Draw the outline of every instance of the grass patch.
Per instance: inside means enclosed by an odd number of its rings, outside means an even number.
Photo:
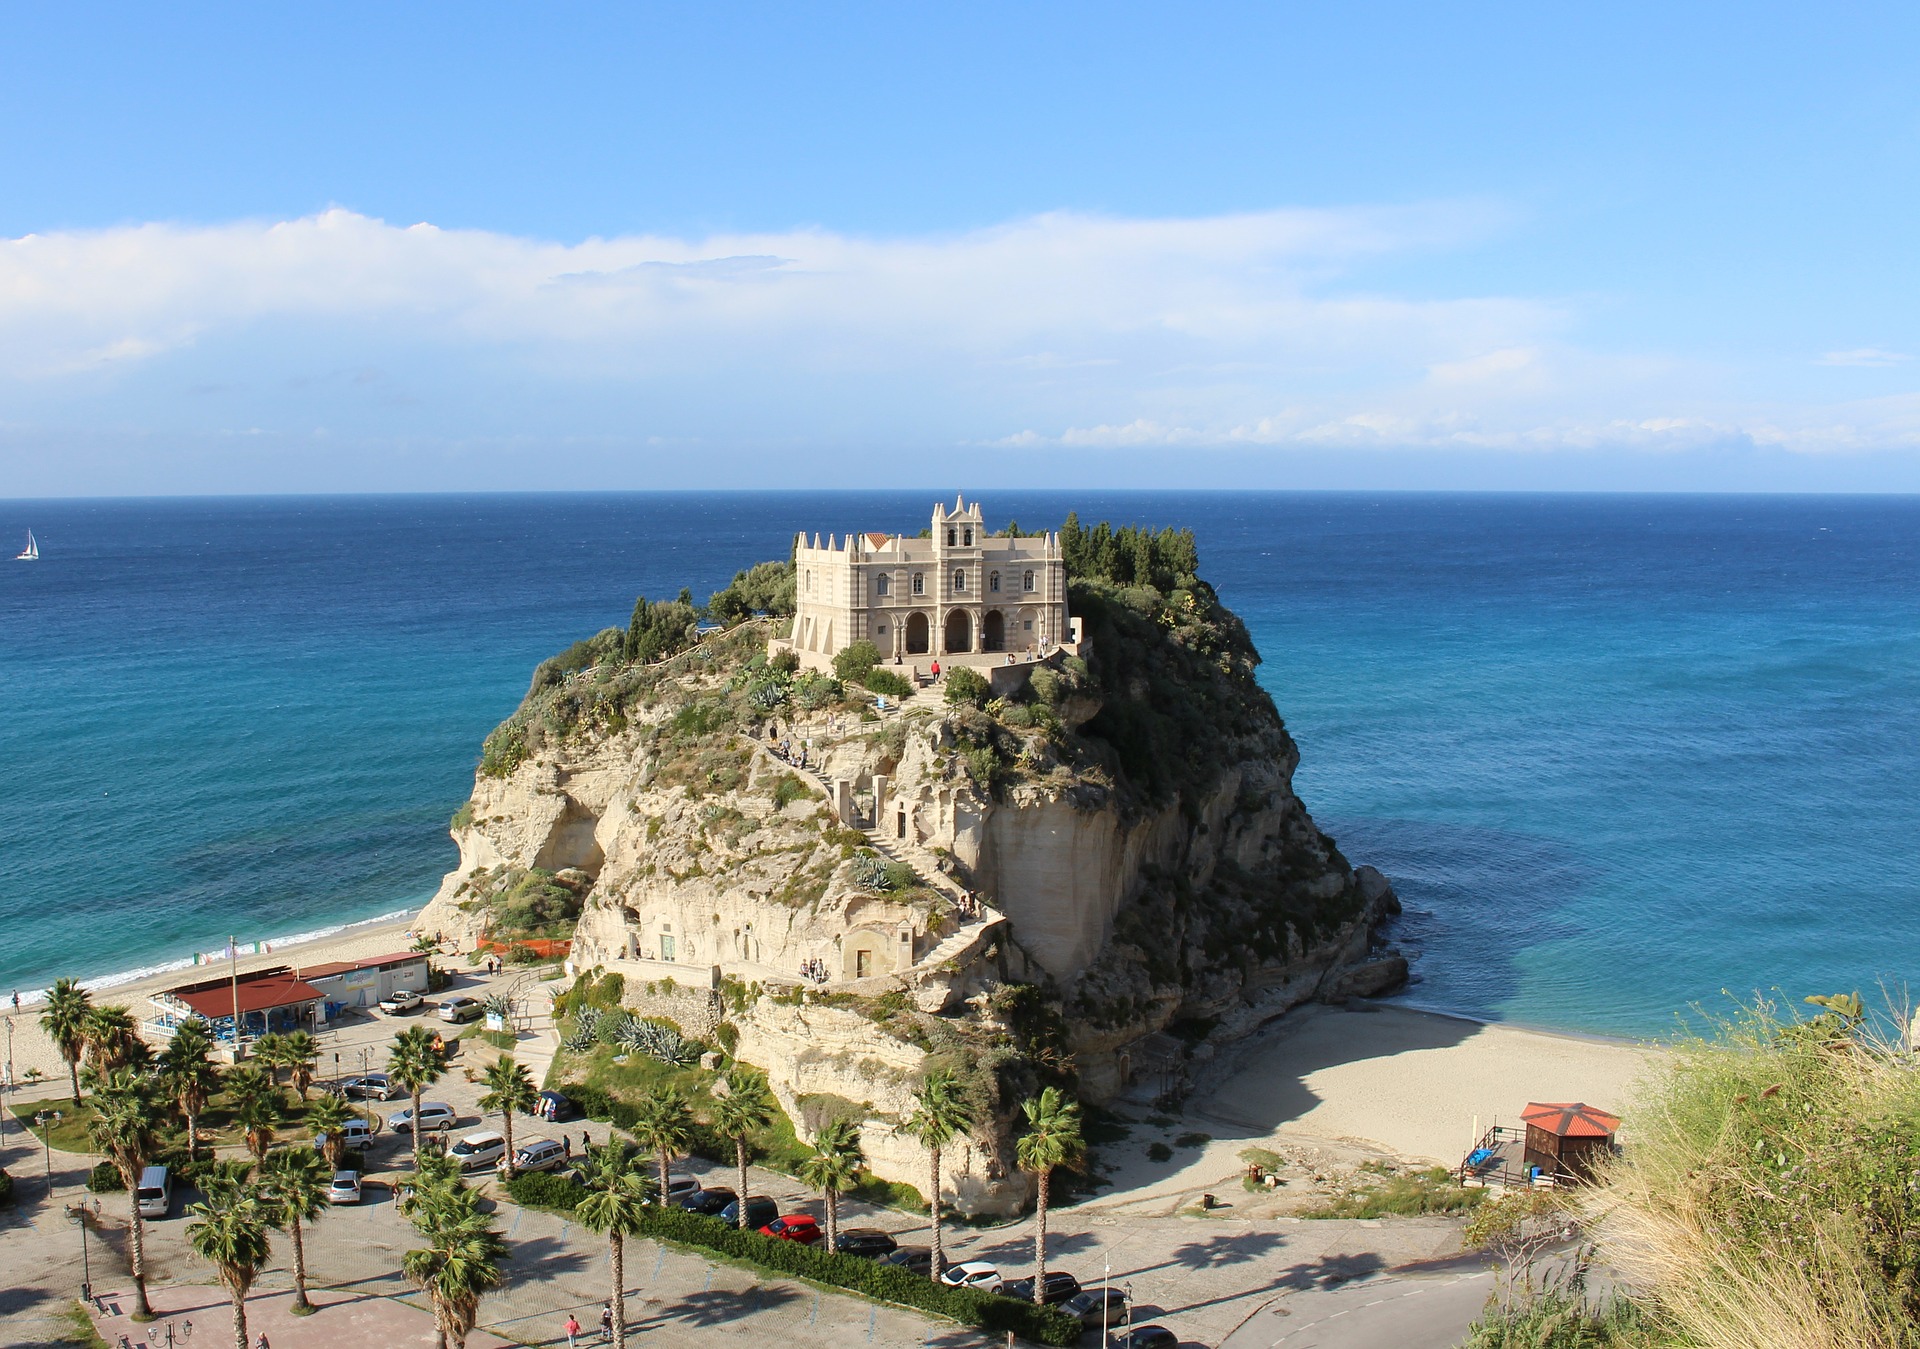
[[[1321,1204],[1301,1213],[1304,1217],[1342,1219],[1465,1213],[1486,1199],[1486,1189],[1462,1187],[1449,1169],[1437,1167],[1397,1174],[1381,1163],[1363,1164],[1353,1183]]]
[[[1491,1305],[1471,1327],[1461,1349],[1652,1349],[1672,1343],[1664,1336],[1657,1336],[1650,1318],[1634,1304],[1616,1297],[1594,1306],[1575,1293],[1552,1289],[1520,1302]]]
[[[1203,1147],[1212,1141],[1212,1135],[1202,1132],[1189,1132],[1179,1135],[1174,1141],[1174,1146],[1181,1148],[1199,1148]]]
[[[475,1024],[460,1034],[461,1039],[477,1039],[489,1044],[505,1052],[512,1052],[518,1045],[518,1036],[512,1032],[487,1030],[483,1025]]]
[[[88,1313],[80,1303],[74,1302],[61,1316],[69,1324],[59,1339],[50,1342],[55,1345],[75,1346],[79,1349],[111,1349],[106,1341],[99,1336]]]
[[[15,1118],[39,1140],[57,1150],[73,1153],[90,1154],[95,1150],[88,1128],[95,1113],[90,1103],[83,1099],[77,1107],[71,1098],[47,1098],[36,1101],[11,1103],[8,1108]],[[35,1115],[44,1111],[60,1113],[61,1119],[43,1128],[33,1123]]]

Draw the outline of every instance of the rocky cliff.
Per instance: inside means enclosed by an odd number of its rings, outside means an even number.
[[[962,1069],[987,1125],[954,1169],[963,1206],[1006,1209],[1024,1199],[1003,1124],[1039,1081],[1071,1082],[1086,1099],[1111,1099],[1185,1043],[1234,1037],[1304,999],[1375,991],[1404,975],[1404,965],[1371,952],[1378,923],[1398,907],[1379,873],[1350,865],[1291,790],[1298,752],[1253,671],[1258,658],[1241,624],[1189,570],[1151,568],[1126,577],[1084,562],[1071,594],[1085,640],[994,685],[961,678],[883,710],[857,683],[797,672],[767,623],[747,623],[660,662],[627,662],[617,630],[576,648],[571,669],[547,669],[521,708],[490,740],[472,799],[454,823],[462,859],[420,921],[460,940],[574,931],[574,965],[625,971],[627,988],[693,990],[741,1058],[765,1068],[790,1115],[824,1095],[856,1104],[876,1172],[913,1183],[925,1176],[918,1149],[894,1133],[913,1087],[932,1061]]]

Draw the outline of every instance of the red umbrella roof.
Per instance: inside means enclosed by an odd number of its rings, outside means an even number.
[[[1585,1104],[1577,1103],[1529,1103],[1520,1116],[1524,1122],[1560,1137],[1611,1137],[1622,1125],[1619,1117]]]

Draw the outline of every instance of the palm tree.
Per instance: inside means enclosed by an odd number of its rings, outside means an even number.
[[[1037,1096],[1021,1103],[1027,1130],[1015,1144],[1018,1163],[1037,1177],[1036,1206],[1034,1302],[1044,1306],[1046,1263],[1047,1211],[1050,1176],[1054,1167],[1078,1164],[1085,1152],[1078,1103],[1067,1098],[1058,1088],[1048,1086]]]
[[[129,1243],[137,1316],[148,1319],[152,1315],[147,1295],[144,1250],[144,1221],[140,1213],[139,1180],[159,1145],[158,1117],[148,1082],[129,1069],[120,1069],[107,1076],[96,1091],[94,1114],[88,1125],[92,1138],[112,1160],[123,1181],[129,1200]]]
[[[734,1143],[739,1179],[738,1225],[743,1231],[747,1226],[749,1136],[768,1126],[775,1116],[776,1105],[763,1074],[735,1065],[722,1080],[726,1089],[724,1096],[717,1093],[711,1114],[714,1127]]]
[[[512,1055],[504,1054],[485,1070],[482,1081],[487,1089],[478,1101],[482,1110],[496,1110],[500,1112],[505,1146],[504,1160],[500,1169],[504,1179],[513,1177],[512,1162],[514,1154],[513,1119],[516,1112],[532,1113],[539,1099],[536,1087],[527,1069],[515,1061]]]
[[[670,1163],[673,1156],[686,1150],[692,1140],[694,1122],[689,1101],[683,1089],[673,1085],[661,1084],[650,1088],[637,1103],[635,1120],[629,1130],[640,1143],[654,1153],[657,1159],[659,1186],[657,1202],[666,1204]],[[743,1210],[746,1196],[742,1194],[739,1198]]]
[[[276,1090],[280,1084],[280,1069],[286,1065],[285,1038],[280,1032],[268,1031],[256,1038],[248,1051],[248,1057],[268,1070]]]
[[[84,1019],[82,1032],[86,1043],[87,1064],[103,1079],[115,1069],[131,1064],[145,1057],[149,1053],[139,1035],[137,1023],[127,1008],[121,1004],[92,1007]]]
[[[973,1111],[961,1097],[957,1079],[951,1069],[936,1069],[928,1073],[915,1097],[915,1108],[903,1124],[904,1131],[929,1151],[931,1171],[930,1209],[931,1219],[931,1255],[930,1278],[938,1281],[944,1264],[944,1249],[940,1207],[942,1151],[948,1144],[974,1127]]]
[[[324,1095],[311,1103],[306,1116],[306,1123],[321,1140],[323,1152],[329,1167],[334,1170],[341,1169],[345,1159],[346,1143],[345,1131],[348,1124],[354,1117],[343,1100],[336,1096]]]
[[[609,1246],[613,1342],[616,1349],[626,1349],[626,1331],[624,1299],[624,1238],[641,1233],[648,1199],[646,1185],[636,1170],[636,1154],[623,1142],[613,1141],[593,1154],[584,1180],[590,1191],[575,1207],[574,1217],[584,1228],[607,1235]]]
[[[69,1069],[74,1102],[78,1104],[80,1097],[78,1066],[86,1048],[86,1025],[92,1006],[90,994],[73,979],[63,978],[57,980],[48,996],[45,1009],[39,1019],[42,1028],[55,1045]]]
[[[187,1122],[189,1154],[198,1144],[198,1121],[220,1083],[219,1072],[211,1060],[212,1038],[205,1022],[195,1019],[186,1021],[176,1028],[166,1048],[159,1057],[159,1079],[166,1093]]]
[[[260,1171],[261,1189],[269,1197],[274,1226],[288,1230],[293,1246],[294,1313],[305,1315],[315,1310],[308,1297],[302,1224],[314,1221],[328,1206],[329,1169],[323,1159],[308,1148],[288,1148],[264,1158]]]
[[[802,1160],[798,1168],[800,1179],[822,1191],[826,1206],[828,1251],[838,1250],[838,1195],[857,1181],[866,1160],[860,1144],[859,1125],[851,1119],[838,1119],[823,1127],[816,1136],[813,1153]]]
[[[477,1320],[480,1297],[502,1281],[500,1264],[507,1254],[506,1244],[492,1226],[492,1219],[478,1208],[477,1195],[461,1181],[457,1164],[446,1157],[420,1159],[416,1175],[402,1201],[402,1210],[427,1240],[427,1247],[405,1253],[402,1268],[409,1280],[431,1297],[441,1345],[461,1349]]]
[[[410,1119],[416,1170],[420,1162],[420,1137],[419,1118],[424,1092],[438,1081],[446,1070],[445,1051],[435,1048],[432,1035],[426,1028],[417,1026],[400,1033],[390,1048],[387,1072],[391,1082],[410,1093],[412,1108]]]
[[[258,1196],[236,1181],[213,1175],[204,1180],[206,1199],[188,1211],[200,1219],[187,1227],[187,1239],[197,1253],[214,1265],[231,1298],[235,1349],[249,1349],[245,1297],[271,1253],[269,1234],[270,1219]]]
[[[234,1118],[243,1130],[246,1144],[257,1160],[262,1160],[276,1138],[276,1126],[285,1121],[279,1089],[271,1075],[271,1070],[255,1064],[245,1064],[228,1073],[225,1080],[228,1096],[234,1107]]]
[[[289,1070],[290,1081],[302,1102],[306,1101],[313,1081],[321,1045],[310,1032],[302,1029],[289,1032],[282,1036],[281,1065]]]

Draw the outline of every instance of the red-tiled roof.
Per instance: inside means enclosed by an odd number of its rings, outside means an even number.
[[[332,962],[306,967],[301,972],[301,977],[307,980],[330,977],[341,974],[364,969],[380,969],[416,961],[424,961],[428,958],[421,952],[399,952],[391,954],[349,961]]]
[[[1621,1118],[1591,1106],[1577,1103],[1530,1103],[1522,1113],[1522,1121],[1560,1137],[1610,1137],[1620,1129]]]
[[[885,545],[889,540],[891,536],[884,533],[869,532],[865,536],[869,543],[877,548]]]
[[[324,995],[309,984],[286,973],[277,973],[268,977],[241,982],[238,989],[238,1010],[243,1014],[320,1000]],[[172,995],[204,1018],[232,1017],[235,1009],[234,989],[230,983],[225,985],[174,991]]]

